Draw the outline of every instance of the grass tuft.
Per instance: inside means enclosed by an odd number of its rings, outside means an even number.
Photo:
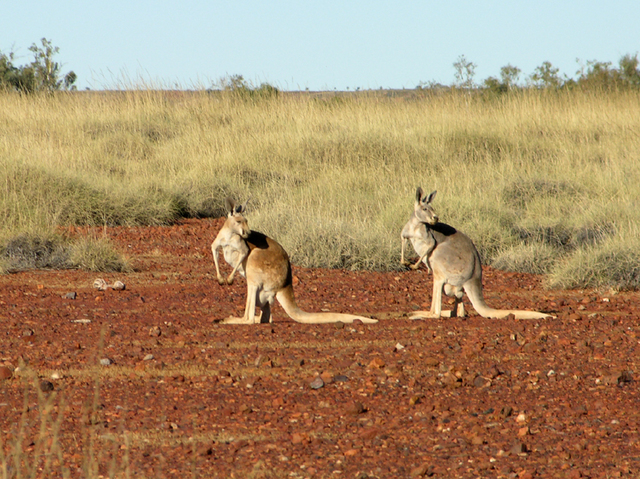
[[[106,239],[102,239],[80,238],[71,245],[69,253],[69,262],[76,267],[89,271],[98,272],[131,272],[132,268],[129,262],[121,255],[116,251],[110,241]]]
[[[610,241],[603,245],[577,250],[564,261],[555,264],[551,270],[546,282],[548,287],[554,289],[595,288],[611,288],[617,290],[637,290],[640,286],[640,241],[636,240],[626,244],[620,241]]]

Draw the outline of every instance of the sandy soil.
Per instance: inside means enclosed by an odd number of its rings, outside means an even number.
[[[88,469],[108,477],[361,478],[448,477],[636,477],[640,476],[639,398],[637,381],[640,326],[639,294],[590,291],[545,291],[539,277],[485,269],[484,284],[487,304],[506,309],[536,309],[558,316],[548,320],[490,320],[477,316],[468,302],[469,318],[409,321],[405,313],[430,307],[431,279],[425,270],[385,273],[294,268],[296,298],[302,309],[357,313],[381,319],[377,325],[304,325],[293,322],[276,305],[273,324],[246,326],[216,324],[221,317],[243,314],[246,283],[240,277],[233,286],[222,287],[216,282],[210,248],[221,220],[189,220],[172,227],[107,229],[106,234],[133,260],[134,273],[102,275],[78,271],[38,271],[0,276],[0,410],[0,423],[5,453],[22,445],[24,464],[49,469],[48,477],[86,477]],[[98,277],[127,284],[124,291],[97,291],[92,285]],[[103,230],[76,230],[76,234],[103,234]],[[20,466],[8,460],[14,473]]]

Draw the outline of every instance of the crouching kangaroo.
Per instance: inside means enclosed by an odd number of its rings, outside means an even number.
[[[450,225],[439,222],[438,218],[430,204],[435,195],[435,191],[425,199],[422,188],[417,188],[414,214],[403,230],[403,251],[406,240],[404,232],[414,245],[418,245],[415,250],[421,257],[414,269],[423,261],[433,270],[433,293],[430,311],[417,311],[408,316],[412,319],[466,316],[462,299],[465,291],[477,313],[486,318],[503,318],[511,314],[520,319],[539,319],[553,316],[538,311],[506,310],[493,309],[485,303],[482,287],[482,268],[479,254],[470,238]],[[442,311],[442,298],[443,290],[446,295],[455,297],[453,311]],[[416,226],[417,222],[421,222],[425,229]]]
[[[245,312],[243,318],[229,317],[221,322],[229,324],[256,324],[256,307],[260,308],[259,323],[267,323],[271,321],[271,306],[276,298],[289,317],[297,322],[311,324],[344,322],[349,323],[358,320],[364,323],[377,323],[377,320],[355,315],[325,312],[317,313],[303,311],[298,306],[295,300],[292,283],[292,271],[288,255],[282,246],[271,238],[259,232],[250,230],[247,222],[243,215],[247,203],[238,208],[232,199],[227,199],[228,218],[212,245],[218,280],[222,285],[226,282],[219,273],[217,259],[218,249],[222,248],[225,260],[235,269],[231,276],[237,271],[247,279],[247,294]]]

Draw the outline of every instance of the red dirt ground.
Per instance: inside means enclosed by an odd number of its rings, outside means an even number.
[[[294,268],[296,298],[302,309],[357,313],[381,319],[377,325],[304,325],[293,322],[276,305],[273,324],[246,326],[216,324],[223,317],[243,314],[246,282],[240,276],[232,286],[218,286],[209,247],[222,221],[190,220],[172,227],[110,228],[105,233],[132,259],[134,273],[103,275],[79,271],[36,271],[0,276],[0,364],[14,376],[0,381],[0,422],[4,451],[12,456],[20,444],[22,462],[0,458],[17,475],[19,467],[36,467],[38,477],[112,477],[351,478],[458,477],[640,477],[639,399],[637,377],[640,328],[639,294],[590,291],[545,291],[539,277],[485,269],[484,282],[487,303],[497,308],[542,310],[558,317],[544,320],[491,320],[478,317],[467,302],[468,318],[410,321],[405,313],[430,307],[431,278],[425,270],[384,273]],[[126,290],[99,292],[91,286],[96,278],[125,282]]]

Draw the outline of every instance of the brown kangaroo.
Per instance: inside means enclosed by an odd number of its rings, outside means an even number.
[[[258,321],[263,324],[271,321],[271,306],[276,298],[288,316],[297,322],[311,324],[344,322],[349,323],[358,320],[364,323],[376,323],[377,320],[355,315],[326,312],[315,313],[302,311],[296,303],[293,290],[291,264],[287,253],[279,243],[262,233],[250,230],[247,222],[243,215],[246,204],[239,208],[232,199],[227,199],[227,205],[230,210],[227,220],[212,245],[218,280],[223,285],[225,281],[218,272],[217,261],[217,250],[222,247],[225,260],[247,280],[247,294],[245,312],[243,318],[229,317],[221,322],[229,324],[253,324],[257,323],[256,306],[261,310]]]

